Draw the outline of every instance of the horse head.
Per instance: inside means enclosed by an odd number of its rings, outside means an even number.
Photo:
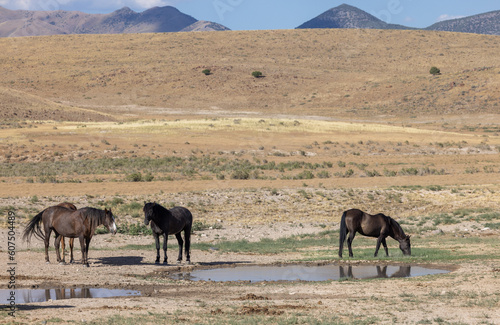
[[[145,201],[145,204],[143,208],[144,216],[145,214],[144,224],[147,226],[151,220],[153,215],[153,208],[156,203],[146,203]]]
[[[409,256],[411,255],[411,248],[410,237],[411,236],[407,235],[400,240],[399,241],[399,246],[404,255]]]
[[[111,209],[109,210],[105,208],[105,217],[103,223],[108,230],[110,232],[114,235],[117,231],[117,228],[115,223],[115,219],[112,213]]]

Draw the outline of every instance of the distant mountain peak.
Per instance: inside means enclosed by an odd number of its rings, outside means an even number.
[[[205,22],[193,25],[199,21],[171,6],[154,7],[138,13],[126,6],[109,14],[89,14],[80,12],[56,11],[13,11],[0,7],[0,37],[19,36],[34,36],[64,34],[106,34],[131,33],[177,32],[187,30],[197,30],[201,31],[212,30],[229,30],[224,26],[210,22]]]
[[[183,31],[181,32],[196,31],[222,31],[229,30],[228,28],[222,25],[213,22],[200,20],[187,27],[180,31]]]
[[[130,14],[137,13],[128,7],[126,6],[120,9],[115,11],[114,13],[125,14]]]
[[[410,29],[406,27],[388,24],[368,13],[358,8],[344,3],[341,5],[328,10],[318,16],[299,26],[298,29],[313,28],[357,28],[380,29],[403,29],[401,28]]]
[[[405,26],[393,24],[389,24],[358,8],[344,3],[336,7],[330,9],[297,27],[298,29],[315,28],[347,28],[370,29],[418,29]],[[424,29],[432,30],[473,33],[481,34],[500,35],[500,10],[476,15],[439,22]]]

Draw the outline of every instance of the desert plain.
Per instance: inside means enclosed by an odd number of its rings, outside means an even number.
[[[499,324],[500,315],[499,264],[500,144],[500,44],[497,36],[419,31],[339,30],[282,30],[106,35],[73,35],[0,39],[0,182],[0,248],[2,268],[6,269],[14,250],[16,289],[108,288],[140,291],[141,296],[59,299],[18,305],[13,318],[6,303],[0,322],[8,324],[90,323],[101,324],[161,323],[200,324]],[[89,269],[78,263],[57,264],[53,247],[49,252],[51,263],[46,265],[42,240],[23,241],[22,234],[26,223],[44,208],[66,201],[81,207],[112,208],[119,230],[114,237],[101,228],[91,241]],[[331,264],[341,267],[364,265],[426,266],[450,271],[444,274],[400,278],[356,279],[317,281],[196,281],[171,276],[203,269],[294,264],[308,266]],[[373,256],[376,240],[357,235],[353,245],[354,257],[338,257],[338,234],[341,212],[354,207],[373,214],[381,212],[397,220],[412,240],[412,256],[403,256],[395,240],[388,238],[389,256]],[[175,264],[177,244],[173,235],[169,240],[169,265],[155,265],[154,239],[143,224],[142,204],[154,201],[167,207],[184,206],[192,211],[195,222],[192,237],[191,264]],[[8,289],[10,273],[0,273],[0,289]],[[442,71],[438,76],[428,73],[433,65]],[[10,229],[15,228],[15,240],[9,240]],[[75,244],[75,257],[80,258],[79,244]],[[253,71],[263,72],[259,79],[251,75]]]

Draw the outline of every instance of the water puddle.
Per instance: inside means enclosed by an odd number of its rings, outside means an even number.
[[[43,302],[51,300],[57,300],[77,298],[103,298],[112,297],[135,296],[139,296],[141,295],[140,291],[119,289],[93,288],[62,288],[58,289],[19,289],[15,290],[15,300],[16,304],[39,302]],[[11,297],[10,290],[1,289],[0,292],[0,301],[4,302]]]
[[[355,279],[386,278],[411,277],[446,273],[450,272],[449,270],[437,269],[420,266],[396,266],[386,265],[382,266],[370,265],[350,265],[346,266],[332,265],[308,266],[310,265],[287,265],[285,266],[243,266],[228,268],[224,268],[197,270],[172,275],[171,278],[179,280],[204,281],[226,282],[237,281],[253,282],[274,281],[316,281],[339,280],[348,278]]]

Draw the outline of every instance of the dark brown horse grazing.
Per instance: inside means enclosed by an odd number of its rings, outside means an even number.
[[[29,222],[24,231],[24,239],[29,241],[33,233],[37,237],[43,239],[45,244],[45,258],[47,263],[49,263],[48,249],[50,234],[53,230],[56,234],[55,245],[57,257],[57,261],[60,262],[59,246],[62,236],[70,238],[79,238],[82,252],[82,264],[88,267],[88,252],[90,241],[97,227],[102,224],[107,227],[108,231],[116,234],[116,224],[111,210],[102,210],[88,207],[79,209],[75,211],[59,206],[53,206],[40,213]],[[44,232],[41,231],[40,223],[43,223]]]
[[[186,262],[190,264],[190,238],[193,219],[191,212],[187,209],[182,207],[175,207],[169,210],[156,203],[145,203],[143,210],[145,217],[144,223],[147,225],[151,222],[151,227],[155,240],[157,253],[157,257],[155,263],[159,265],[160,257],[160,245],[159,236],[163,234],[164,238],[163,250],[164,252],[164,259],[163,263],[167,265],[167,243],[168,235],[175,235],[179,245],[179,250],[177,262],[180,263],[182,260],[182,253],[183,241],[181,237],[181,232],[184,231]]]
[[[411,255],[410,236],[406,236],[400,225],[392,218],[380,213],[375,215],[371,215],[357,209],[352,209],[344,212],[342,216],[340,226],[339,249],[338,257],[342,257],[343,245],[348,233],[350,235],[347,239],[349,252],[349,256],[353,258],[352,247],[352,242],[355,236],[356,232],[358,232],[362,235],[377,238],[377,243],[374,255],[376,258],[381,243],[383,246],[387,256],[389,256],[386,242],[386,238],[389,236],[398,241],[400,249],[401,249],[404,255]]]

